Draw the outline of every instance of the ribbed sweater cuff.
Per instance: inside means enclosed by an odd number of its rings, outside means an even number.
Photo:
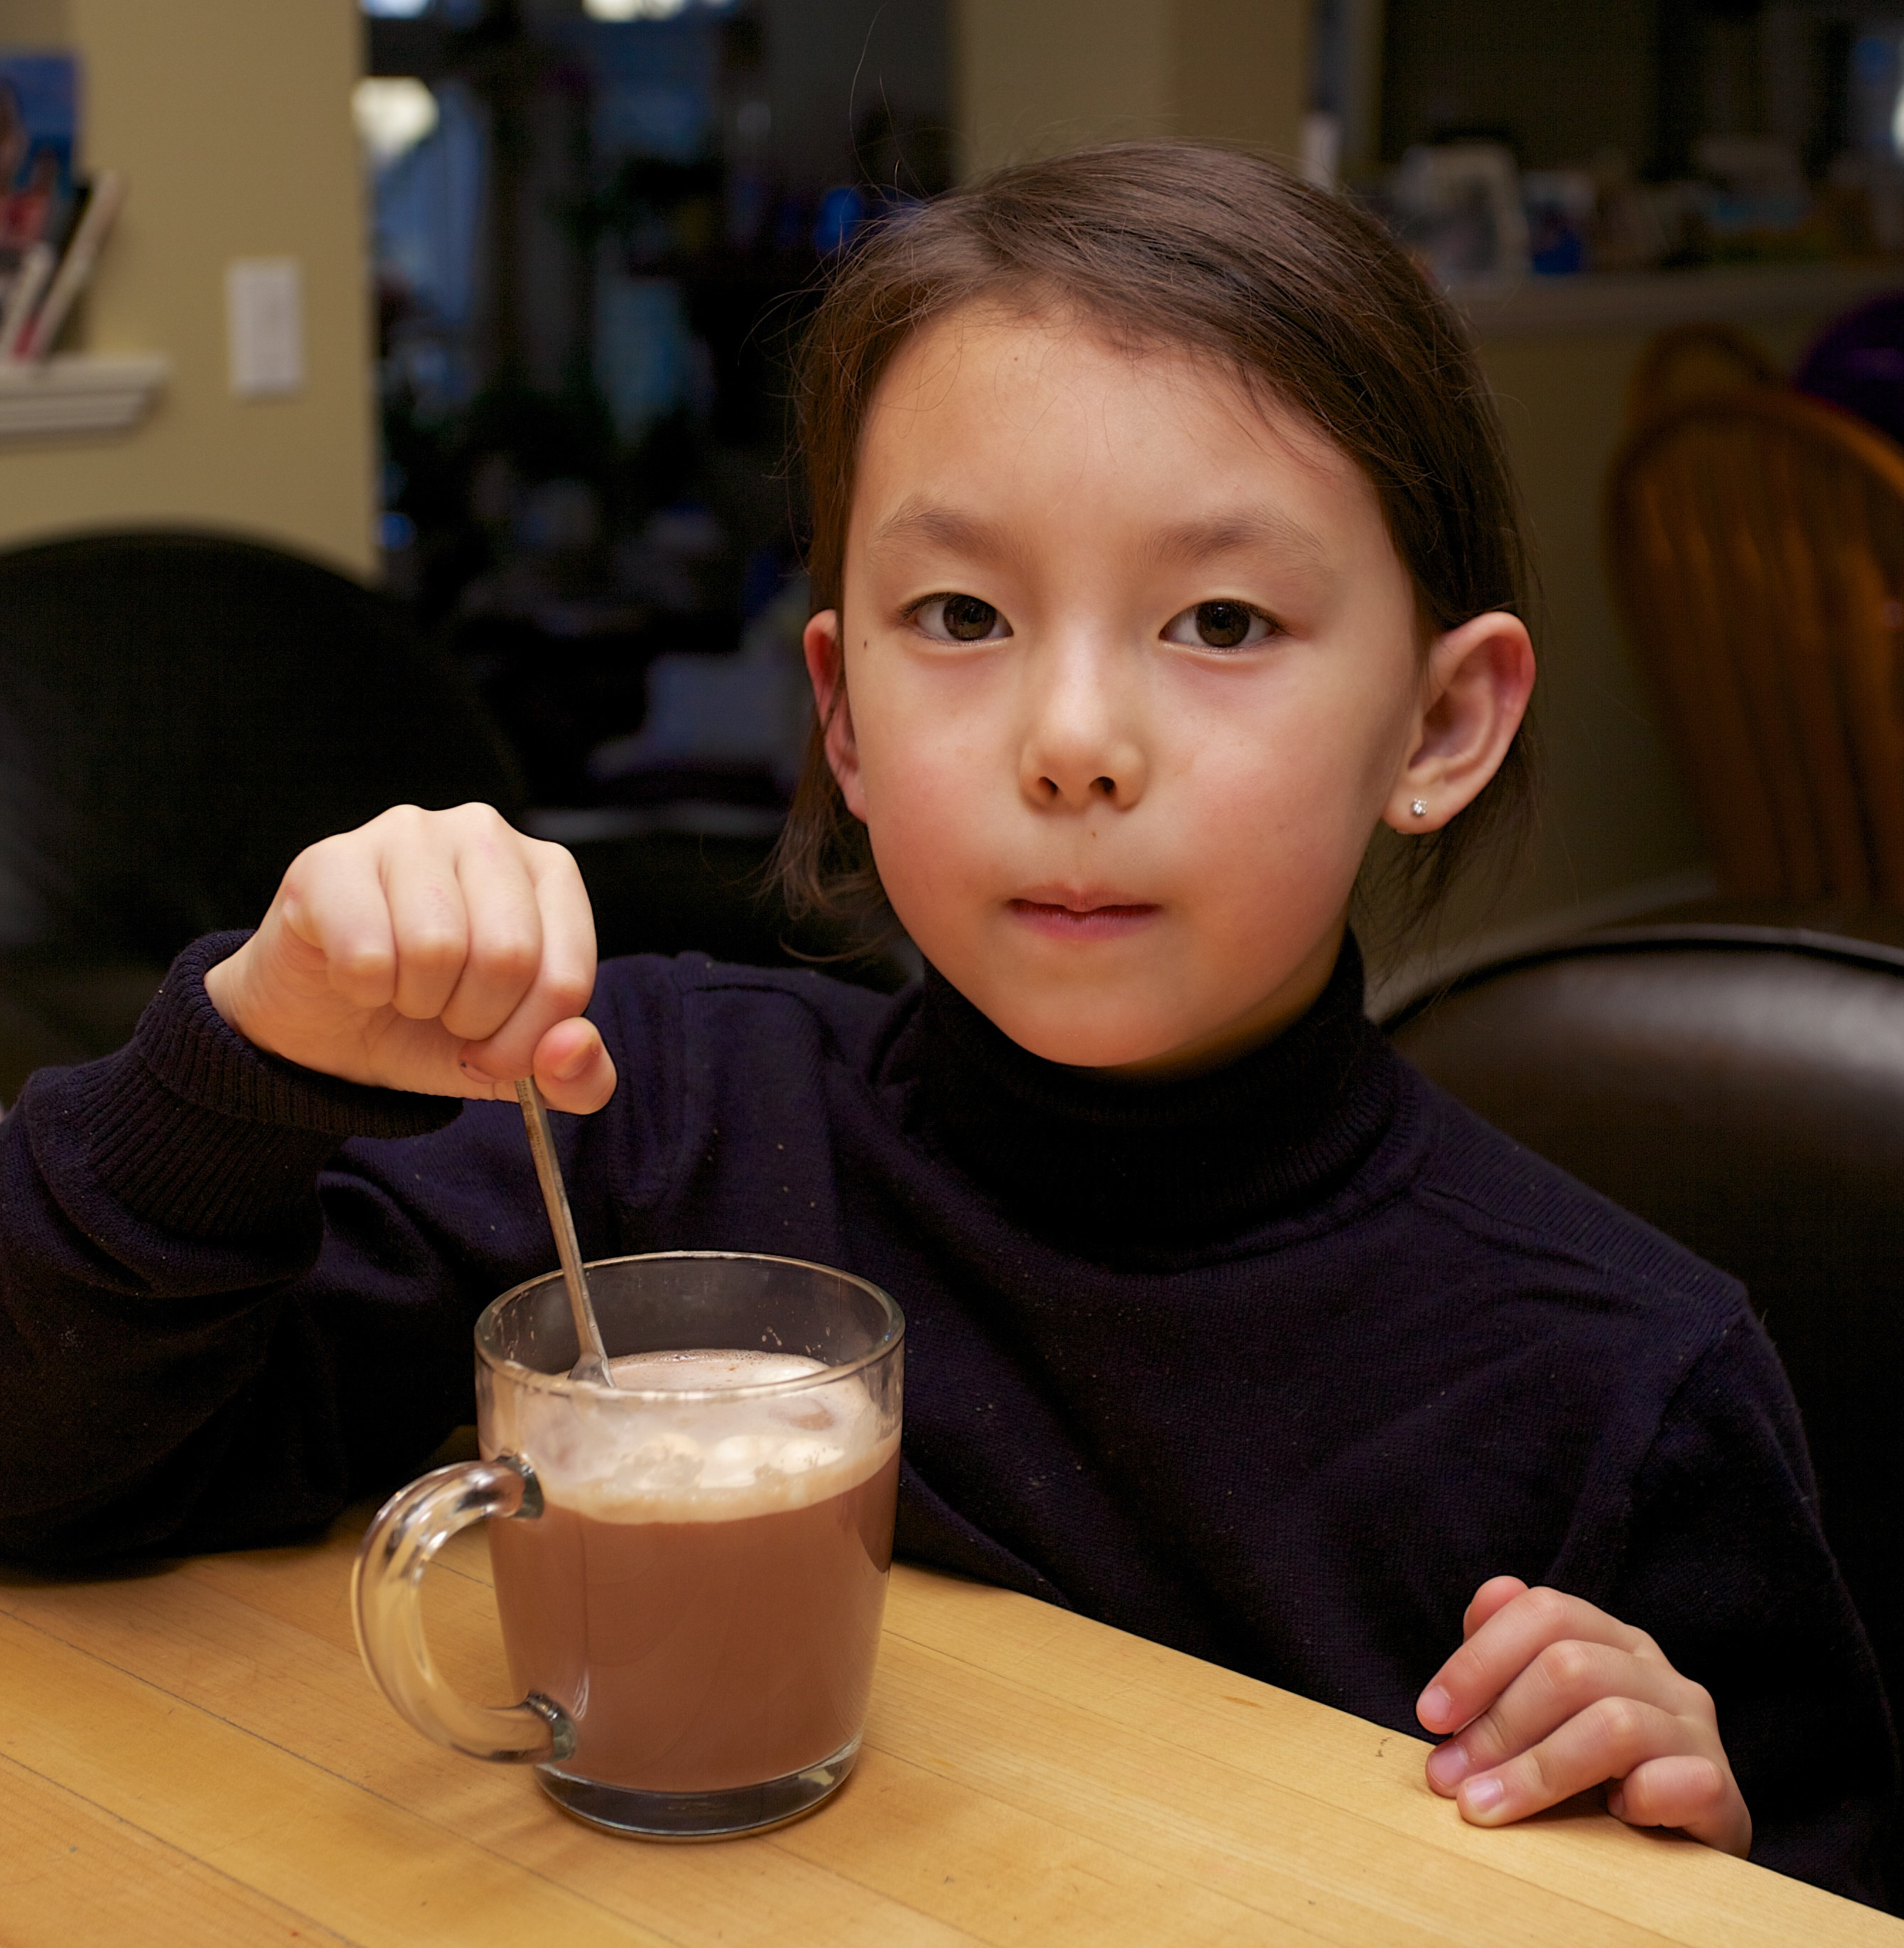
[[[420,1135],[445,1126],[460,1111],[457,1102],[354,1084],[313,1072],[257,1050],[223,1020],[206,992],[203,976],[250,938],[244,932],[202,938],[178,957],[125,1050],[75,1076],[96,1179],[133,1214],[175,1233],[201,1239],[253,1238],[308,1217],[318,1170],[352,1137],[395,1137]]]

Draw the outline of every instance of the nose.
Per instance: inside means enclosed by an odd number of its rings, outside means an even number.
[[[1114,643],[1082,635],[1045,646],[1026,659],[1026,714],[1021,749],[1021,783],[1028,798],[1040,809],[1081,811],[1100,802],[1128,810],[1143,796],[1148,768],[1142,709],[1135,673]]]

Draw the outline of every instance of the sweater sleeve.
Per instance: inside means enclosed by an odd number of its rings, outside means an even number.
[[[1652,1635],[1674,1666],[1713,1693],[1724,1745],[1754,1820],[1754,1861],[1870,1905],[1885,1906],[1893,1893],[1890,1856],[1896,1844],[1897,1759],[1889,1713],[1875,1660],[1819,1522],[1817,1494],[1794,1401],[1772,1347],[1754,1323],[1743,1317],[1689,1371],[1677,1391],[1636,1479],[1625,1571],[1610,1608]]]
[[[507,1199],[445,1193],[444,1170],[402,1167],[426,1146],[479,1167],[485,1131],[455,1103],[356,1086],[307,1072],[259,1052],[225,1024],[205,994],[203,974],[246,938],[230,934],[201,940],[179,957],[128,1047],[104,1061],[34,1076],[0,1131],[0,1553],[58,1563],[138,1549],[194,1550],[274,1539],[328,1521],[350,1497],[412,1464],[468,1412],[470,1319],[510,1276],[535,1271],[532,1206]]]

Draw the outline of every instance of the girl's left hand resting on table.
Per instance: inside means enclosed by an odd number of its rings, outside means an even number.
[[[1465,1819],[1489,1827],[1510,1823],[1605,1783],[1608,1810],[1631,1825],[1676,1827],[1708,1845],[1743,1857],[1751,1845],[1751,1819],[1722,1745],[1711,1695],[1674,1668],[1648,1636],[1580,1599],[1504,1574],[1481,1585],[1463,1617],[1464,1642],[1423,1691],[1416,1708],[1423,1726],[1444,1740],[1426,1762],[1428,1783],[1438,1794],[1455,1798]]]

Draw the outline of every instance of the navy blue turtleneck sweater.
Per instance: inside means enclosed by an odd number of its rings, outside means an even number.
[[[936,978],[890,1000],[814,976],[647,959],[606,965],[592,1008],[623,1080],[606,1110],[557,1123],[582,1245],[591,1257],[681,1247],[767,1251],[844,1265],[891,1291],[910,1322],[901,1551],[1028,1592],[1405,1731],[1478,1584],[1502,1571],[1571,1590],[1652,1633],[1676,1666],[1710,1688],[1766,1863],[1865,1900],[1881,1900],[1895,1767],[1885,1703],[1862,1633],[1822,1535],[1798,1418],[1775,1357],[1735,1284],[1484,1125],[1400,1062],[1365,1018],[1353,942],[1316,1007],[1280,1038],[1213,1075],[1143,1084],[1055,1067],[1020,1050]],[[259,1054],[219,1020],[201,976],[242,936],[218,937],[183,955],[127,1050],[99,1064],[36,1076],[0,1134],[0,1549],[48,1562],[250,1544],[307,1529],[408,1471],[472,1410],[470,1325],[488,1298],[549,1267],[550,1245],[513,1105],[457,1106],[342,1084]]]

